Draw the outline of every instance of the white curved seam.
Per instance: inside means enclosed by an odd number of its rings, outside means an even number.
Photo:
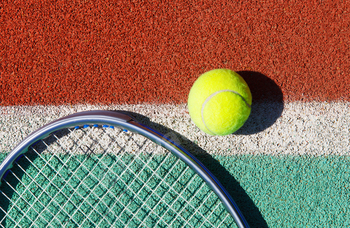
[[[201,114],[202,121],[207,130],[211,133],[215,135],[215,133],[214,133],[209,129],[204,120],[204,108],[207,103],[208,103],[211,98],[218,94],[222,92],[231,92],[236,94],[240,96],[249,108],[251,108],[251,106],[241,94],[236,91],[232,90],[225,89],[227,90],[220,90],[215,92],[206,98],[206,99],[202,105]]]

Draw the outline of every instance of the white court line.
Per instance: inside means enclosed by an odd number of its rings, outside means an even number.
[[[112,105],[108,106],[88,105],[60,106],[16,106],[0,107],[0,153],[8,152],[27,135],[41,126],[56,119],[79,111],[100,109],[123,110],[141,114],[147,117],[152,121],[175,131],[192,142],[196,143],[198,147],[186,145],[182,145],[191,150],[200,148],[208,153],[225,155],[236,154],[260,154],[283,155],[350,155],[350,102],[312,102],[308,103],[298,102],[284,103],[281,109],[281,104],[265,103],[253,104],[253,110],[262,113],[253,113],[250,123],[243,127],[246,134],[235,134],[227,136],[209,136],[199,130],[191,121],[185,104],[177,105]],[[263,117],[272,117],[261,112],[278,113],[275,119],[265,121]],[[180,143],[184,143],[180,136],[169,132],[168,135]],[[257,127],[258,131],[252,131],[253,127]],[[198,150],[191,153],[201,153]]]

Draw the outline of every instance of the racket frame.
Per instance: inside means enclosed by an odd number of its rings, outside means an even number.
[[[8,170],[12,168],[12,164],[23,154],[27,152],[29,147],[38,141],[47,137],[54,132],[67,128],[72,128],[78,126],[98,124],[101,125],[108,125],[117,127],[137,133],[144,136],[152,141],[168,150],[183,161],[198,174],[217,195],[220,199],[225,207],[234,219],[238,227],[249,227],[249,226],[239,208],[230,195],[217,179],[198,159],[179,145],[174,142],[157,131],[136,121],[136,120],[120,111],[96,110],[76,113],[56,120],[40,128],[29,135],[14,148],[3,161],[0,165],[0,181],[5,177]]]

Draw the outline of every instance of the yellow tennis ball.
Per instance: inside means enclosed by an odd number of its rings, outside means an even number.
[[[188,99],[188,105],[189,113],[193,122],[204,132],[211,135],[227,135],[236,131],[241,128],[248,118],[251,112],[252,96],[249,87],[242,77],[237,73],[228,69],[215,69],[202,74],[194,83],[190,91]]]

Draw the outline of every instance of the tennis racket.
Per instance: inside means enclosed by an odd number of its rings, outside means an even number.
[[[9,153],[0,166],[0,227],[156,227],[235,227],[249,227],[237,206],[225,189],[203,164],[188,152],[158,132],[138,122],[129,116],[118,111],[88,111],[67,116],[45,125],[31,134],[21,142]]]

